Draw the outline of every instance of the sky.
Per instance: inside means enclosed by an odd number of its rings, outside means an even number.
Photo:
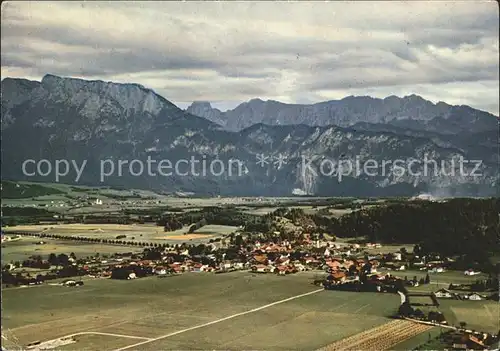
[[[464,104],[499,115],[499,4],[495,1],[428,1],[287,2],[173,2],[93,2],[2,1],[1,22],[1,76],[39,80],[47,73],[63,76],[128,83],[138,83],[150,88],[182,108],[186,108],[192,101],[208,101],[224,111],[252,98],[276,100],[288,103],[312,103],[341,98],[352,95],[367,95],[382,98],[392,95],[402,96],[416,94],[435,103]]]

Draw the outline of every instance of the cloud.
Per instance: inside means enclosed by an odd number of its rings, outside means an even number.
[[[498,6],[495,1],[475,2],[454,1],[434,2],[393,2],[380,3],[374,2],[62,2],[2,2],[1,53],[2,76],[22,77],[39,79],[46,73],[84,78],[139,83],[182,105],[193,100],[209,100],[226,107],[255,97],[292,102],[312,102],[338,98],[338,94],[389,95],[408,90],[431,100],[464,103],[498,114],[498,39]],[[471,87],[479,88],[479,95]]]

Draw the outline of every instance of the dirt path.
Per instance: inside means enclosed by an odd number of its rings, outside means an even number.
[[[324,289],[317,289],[309,292],[294,296],[281,300],[259,307],[243,312],[238,313],[222,318],[209,322],[191,327],[167,334],[141,342],[131,345],[114,350],[115,351],[121,351],[131,349],[133,348],[140,351],[140,346],[156,341],[164,339],[180,334],[201,328],[235,318],[241,316],[259,311],[280,304],[296,299],[306,296],[318,293],[324,291]]]

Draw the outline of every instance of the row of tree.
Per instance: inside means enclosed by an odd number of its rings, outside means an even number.
[[[22,235],[26,235],[43,238],[47,238],[60,240],[73,241],[106,244],[119,245],[150,247],[169,247],[169,244],[154,243],[148,242],[130,241],[132,240],[127,241],[118,239],[110,239],[91,237],[73,236],[54,234],[43,233],[41,234],[33,233],[15,232],[11,232]],[[120,238],[124,238],[121,235]]]

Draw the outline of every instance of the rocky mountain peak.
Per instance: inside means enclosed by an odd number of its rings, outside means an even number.
[[[213,109],[210,102],[206,101],[195,101],[186,109],[189,111],[199,111],[197,110],[204,111],[210,111]]]
[[[249,102],[250,104],[255,103],[264,103],[264,101],[262,99],[258,98],[253,98],[255,99],[251,99]]]
[[[59,100],[59,101],[67,99],[69,103],[75,106],[83,106],[94,111],[99,109],[106,105],[112,104],[128,112],[139,107],[141,111],[153,114],[157,114],[167,105],[172,105],[167,100],[141,85],[137,84],[125,84],[109,82],[105,82],[100,80],[86,80],[75,78],[66,78],[48,74],[43,77],[41,84],[42,88],[47,91],[50,96]]]
[[[202,117],[207,119],[222,126],[225,126],[225,121],[221,118],[222,112],[218,109],[212,107],[210,102],[206,101],[194,101],[185,111],[196,116]]]

